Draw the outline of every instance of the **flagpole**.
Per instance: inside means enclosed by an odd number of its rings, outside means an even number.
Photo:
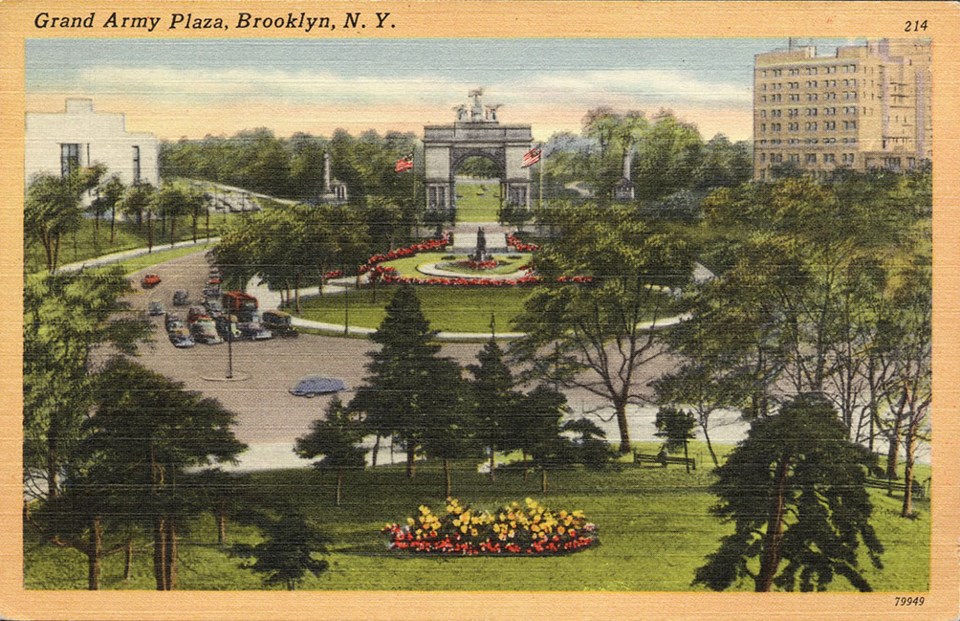
[[[413,176],[413,202],[412,207],[415,220],[415,235],[419,240],[420,234],[420,223],[419,210],[416,199],[417,191],[417,185],[415,163],[416,147],[414,146],[411,157],[411,172]]]
[[[539,160],[540,167],[539,174],[540,172],[539,195],[539,209],[542,213],[543,207],[543,171],[545,164],[545,160],[543,152],[543,143],[540,146],[540,162]]]

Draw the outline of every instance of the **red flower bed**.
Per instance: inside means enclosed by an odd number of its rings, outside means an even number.
[[[508,246],[515,249],[518,252],[533,252],[539,249],[538,245],[524,242],[513,234],[508,234],[506,237],[506,241]]]
[[[498,262],[492,259],[491,260],[483,261],[470,260],[458,262],[457,264],[472,270],[490,270],[498,267]]]
[[[392,250],[388,253],[372,255],[364,265],[360,266],[359,272],[361,274],[365,273],[377,264],[398,259],[416,255],[421,252],[442,251],[450,242],[450,236],[449,233],[440,238],[430,240],[409,246]]]

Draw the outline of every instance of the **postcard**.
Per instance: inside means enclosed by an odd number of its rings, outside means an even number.
[[[958,157],[960,14],[948,3],[526,2],[115,2],[2,3],[2,166],[3,395],[0,617],[12,619],[806,619],[956,619],[960,614],[956,336]]]

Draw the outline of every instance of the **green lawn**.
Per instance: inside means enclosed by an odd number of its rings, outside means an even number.
[[[500,205],[500,185],[498,179],[491,179],[482,184],[471,184],[463,183],[457,184],[456,189],[458,197],[456,201],[456,221],[461,222],[496,222]]]
[[[352,473],[345,482],[343,507],[333,507],[333,475],[322,476],[310,469],[255,473],[243,493],[245,506],[276,508],[294,504],[331,538],[330,571],[304,582],[304,589],[604,591],[689,591],[694,572],[730,530],[707,512],[716,500],[707,488],[712,476],[706,467],[688,475],[679,466],[670,468],[625,466],[619,471],[564,470],[550,473],[551,492],[545,496],[539,492],[539,475],[524,480],[518,471],[502,473],[494,484],[475,471],[476,461],[458,463],[453,475],[455,497],[476,507],[490,509],[530,496],[555,509],[581,509],[598,527],[602,545],[576,554],[551,558],[411,558],[391,554],[379,532],[385,523],[402,521],[422,503],[442,511],[442,474],[437,463],[422,464],[415,479],[407,481],[399,465]],[[898,517],[899,498],[889,498],[881,491],[871,491],[875,509],[873,523],[886,550],[883,570],[865,569],[865,576],[876,591],[922,592],[928,589],[930,521],[928,502],[919,502],[920,518],[910,521]],[[216,546],[213,520],[208,516],[193,521],[180,544],[179,589],[262,589],[259,579]],[[25,530],[25,586],[31,589],[83,589],[86,578],[84,558],[78,553],[40,544],[34,532]],[[139,541],[132,580],[122,581],[122,554],[110,556],[103,565],[103,589],[153,589],[150,544],[144,536]],[[256,543],[259,535],[253,527],[228,525],[228,543]],[[850,585],[838,577],[829,590],[851,590]],[[737,587],[751,591],[752,583]]]
[[[94,244],[95,224],[92,218],[83,218],[79,231],[66,235],[61,241],[58,265],[62,265],[86,260],[95,257],[147,246],[147,230],[145,225],[139,231],[134,222],[116,222],[114,243],[110,244],[110,219],[100,222],[100,231]],[[45,255],[43,247],[38,241],[25,246],[25,270],[29,273],[45,270]],[[175,242],[192,239],[192,217],[180,217],[177,222]],[[210,223],[210,236],[218,236],[221,228],[227,220],[240,214],[211,214]],[[169,243],[169,228],[164,232],[160,232],[160,221],[154,223],[154,248],[161,248]],[[198,221],[198,240],[207,237],[206,219],[202,216]]]
[[[523,309],[523,303],[531,289],[523,287],[484,288],[466,287],[462,288],[423,286],[416,289],[424,313],[433,329],[444,331],[490,333],[491,313],[495,313],[497,332],[510,331],[510,323]],[[367,288],[349,291],[349,322],[351,326],[378,328],[385,315],[385,307],[393,293],[394,287],[379,287],[375,290]],[[329,295],[312,297],[302,302],[302,317],[313,320],[343,325],[345,310],[345,302],[343,294]]]

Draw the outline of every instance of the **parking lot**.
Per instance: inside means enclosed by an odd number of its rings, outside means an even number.
[[[332,397],[327,396],[310,399],[292,396],[288,392],[302,376],[318,374],[342,379],[348,388],[340,397],[346,402],[366,374],[367,353],[376,345],[365,339],[350,339],[304,334],[296,338],[275,338],[264,341],[239,341],[233,343],[233,370],[236,381],[225,381],[229,357],[227,344],[211,345],[198,344],[190,349],[177,349],[167,340],[162,316],[149,318],[155,327],[155,343],[141,347],[140,360],[151,369],[184,383],[187,389],[197,390],[217,399],[238,415],[237,437],[246,444],[290,442],[307,432],[311,421],[320,416]],[[173,310],[185,317],[188,306],[172,307],[172,297],[177,288],[189,290],[192,301],[199,301],[210,268],[201,252],[148,268],[144,273],[157,273],[162,282],[152,289],[143,289],[140,285],[141,272],[135,275],[135,292],[131,301],[136,309],[145,310],[150,301],[160,301],[168,311]],[[444,355],[454,357],[464,364],[473,363],[480,344],[449,344],[444,346]]]

